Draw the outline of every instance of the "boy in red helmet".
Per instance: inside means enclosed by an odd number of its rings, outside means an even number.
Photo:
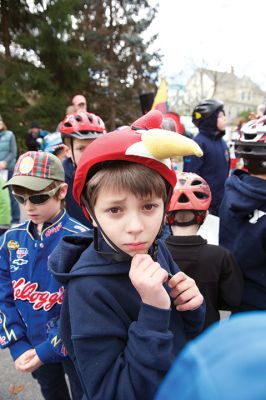
[[[63,121],[59,124],[59,128],[63,144],[69,148],[68,157],[63,161],[63,165],[65,173],[66,181],[68,188],[66,199],[66,209],[69,215],[88,227],[92,227],[90,223],[74,199],[72,193],[74,176],[76,167],[82,154],[88,145],[90,145],[94,140],[105,132],[105,125],[101,118],[92,113],[84,112],[77,112],[73,114],[66,115]]]
[[[94,238],[83,234],[73,240],[69,237],[59,246],[50,259],[50,269],[58,280],[67,283],[67,291],[61,316],[61,330],[64,342],[77,368],[87,399],[152,399],[158,386],[187,339],[199,332],[203,326],[205,310],[203,298],[193,280],[180,271],[172,259],[164,243],[157,238],[163,222],[166,207],[176,180],[170,161],[165,155],[182,147],[182,152],[198,152],[198,146],[187,138],[180,143],[179,135],[158,129],[138,130],[139,123],[130,128],[108,133],[95,140],[85,151],[77,167],[74,184],[74,197],[94,223]]]
[[[227,310],[231,311],[237,309],[240,303],[243,289],[243,278],[239,268],[231,253],[219,246],[211,245],[197,233],[206,218],[211,201],[211,194],[209,186],[205,180],[198,175],[193,173],[177,173],[177,182],[169,206],[167,216],[167,221],[171,229],[172,235],[166,239],[167,246],[170,251],[175,262],[179,265],[180,269],[194,279],[204,297],[206,304],[206,309],[205,328],[214,322],[220,319],[219,310]]]

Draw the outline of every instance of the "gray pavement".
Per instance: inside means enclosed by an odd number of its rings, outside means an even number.
[[[42,400],[43,398],[39,389],[39,386],[29,373],[23,373],[16,370],[8,349],[4,350],[1,350],[0,357],[0,400]],[[9,390],[11,385],[15,385],[16,388],[23,384],[23,388],[20,393],[16,394],[11,394]]]

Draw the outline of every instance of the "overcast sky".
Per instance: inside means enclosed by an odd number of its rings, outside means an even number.
[[[191,71],[196,65],[229,72],[232,65],[237,76],[247,75],[266,91],[266,55],[265,51],[266,31],[266,0],[260,0],[159,0],[159,12],[151,28],[152,32],[158,31],[159,35],[156,45],[164,55],[163,67],[161,72],[162,76],[176,75],[184,80],[191,75]]]

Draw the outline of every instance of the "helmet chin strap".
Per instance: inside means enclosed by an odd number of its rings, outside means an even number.
[[[127,261],[131,261],[133,257],[128,254],[115,245],[112,241],[105,233],[99,223],[86,198],[85,194],[82,194],[81,199],[87,210],[94,220],[98,226],[93,228],[94,232],[94,248],[97,253],[105,257],[110,260],[113,260],[118,262]],[[161,226],[159,231],[154,241],[153,245],[151,249],[150,255],[154,261],[157,261],[158,245],[158,240],[161,235],[167,206],[171,197],[172,192],[172,188],[170,188],[164,207],[164,211]],[[98,228],[102,235],[105,240],[114,250],[114,252],[105,252],[100,249],[99,235]]]
[[[94,248],[97,253],[111,260],[111,259],[119,262],[124,261],[131,261],[132,257],[116,246],[108,237],[103,230],[99,223],[86,198],[85,195],[82,195],[82,201],[86,208],[89,213],[97,224],[97,227],[94,227]],[[98,229],[99,229],[103,237],[107,243],[116,251],[112,252],[105,252],[100,249],[100,247]]]

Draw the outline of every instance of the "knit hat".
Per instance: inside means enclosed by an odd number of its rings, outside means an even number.
[[[31,129],[36,128],[40,129],[40,128],[39,124],[35,121],[34,120],[31,124]]]
[[[15,166],[14,172],[12,178],[6,183],[4,187],[12,185],[17,185],[35,191],[40,191],[44,189],[48,186],[54,181],[65,181],[64,170],[61,161],[57,157],[52,154],[47,152],[42,152],[30,151],[21,155],[18,160]]]

